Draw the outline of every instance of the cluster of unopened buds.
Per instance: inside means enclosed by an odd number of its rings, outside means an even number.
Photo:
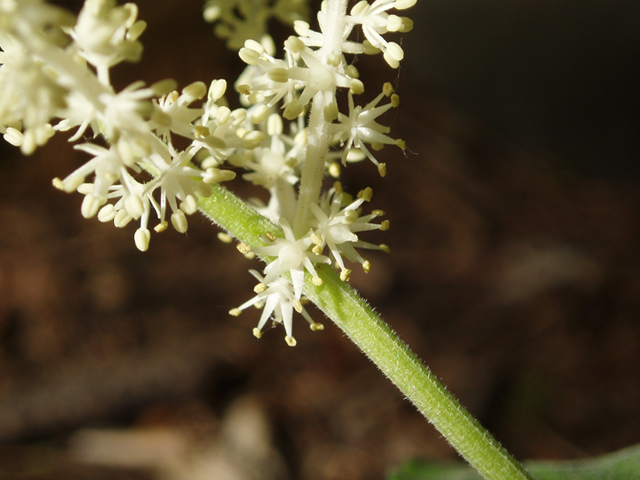
[[[376,120],[400,102],[391,85],[385,84],[380,94],[363,106],[355,104],[357,96],[366,90],[356,68],[345,55],[381,53],[391,68],[397,68],[404,54],[401,47],[383,36],[390,32],[407,32],[413,27],[410,19],[387,12],[409,9],[416,0],[362,0],[347,11],[346,0],[325,0],[318,15],[319,30],[312,30],[306,18],[305,2],[265,1],[262,10],[252,3],[235,0],[207,0],[204,18],[218,22],[217,30],[248,66],[235,84],[241,106],[232,110],[224,96],[228,89],[227,81],[196,82],[178,91],[172,80],[163,80],[148,86],[139,81],[118,92],[111,86],[109,71],[115,64],[139,59],[143,48],[138,39],[147,25],[137,18],[137,8],[133,2],[118,6],[114,0],[87,0],[77,17],[43,0],[1,0],[0,9],[0,130],[6,140],[29,155],[58,131],[72,131],[71,142],[94,137],[73,147],[89,155],[88,161],[63,179],[54,178],[53,185],[64,191],[84,194],[81,215],[121,227],[137,221],[134,240],[138,250],[148,250],[152,231],[161,232],[171,224],[178,232],[187,232],[189,216],[197,211],[199,199],[211,195],[212,185],[229,180],[240,170],[244,179],[269,191],[268,203],[252,202],[254,208],[281,228],[282,236],[268,235],[262,247],[239,246],[242,252],[257,254],[267,263],[262,273],[250,271],[258,281],[253,298],[229,313],[237,315],[250,306],[263,308],[255,334],[258,338],[269,319],[284,325],[288,345],[295,345],[292,329],[293,311],[300,313],[315,331],[322,328],[304,309],[303,284],[307,275],[316,286],[323,283],[315,268],[320,264],[335,264],[343,281],[348,281],[351,272],[344,261],[359,263],[368,272],[371,264],[359,253],[360,248],[388,251],[387,245],[376,245],[360,240],[361,231],[389,229],[389,221],[376,222],[382,210],[363,213],[363,205],[371,200],[372,190],[366,187],[355,198],[342,190],[339,173],[347,163],[369,159],[384,177],[387,165],[377,160],[374,153],[389,144],[405,149],[404,143],[389,136],[389,129]],[[273,42],[263,29],[270,15],[292,24],[296,34],[285,40],[282,58],[276,56]],[[327,174],[335,179],[331,189],[321,192],[322,180]],[[356,26],[364,36],[362,43],[350,39]]]

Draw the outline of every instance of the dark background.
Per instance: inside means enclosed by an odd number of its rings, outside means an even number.
[[[638,8],[634,2],[505,1],[473,2],[423,0],[410,12],[417,27],[402,39],[407,59],[398,73],[382,66],[380,57],[358,62],[370,98],[387,79],[397,84],[402,106],[385,120],[412,150],[406,157],[388,146],[380,154],[390,173],[382,180],[370,164],[350,165],[343,180],[348,191],[374,188],[372,207],[386,210],[392,229],[367,238],[390,245],[391,255],[370,255],[374,270],[367,276],[355,269],[352,282],[463,403],[519,458],[576,459],[615,450],[640,441],[640,287],[637,100]],[[217,240],[215,227],[193,215],[188,234],[153,234],[150,251],[140,254],[133,245],[134,224],[122,230],[80,218],[80,196],[55,192],[50,179],[71,172],[84,159],[59,136],[31,157],[22,159],[8,144],[0,146],[0,470],[6,478],[29,474],[33,478],[193,478],[195,470],[208,478],[374,479],[410,458],[453,459],[456,454],[334,326],[313,334],[299,318],[294,325],[299,347],[287,348],[281,328],[266,331],[260,342],[250,334],[260,315],[252,310],[235,319],[226,312],[252,296],[253,280],[246,268],[261,268]],[[144,2],[140,2],[140,17],[148,22],[142,63],[118,66],[112,75],[119,89],[142,77],[149,83],[171,76],[184,86],[193,81],[235,77],[241,66],[200,18],[200,2]],[[93,438],[76,433],[84,428],[119,428],[127,437],[105,453],[107,466],[89,466],[78,461],[81,451],[96,454]],[[115,467],[118,448],[130,453],[143,468]],[[149,449],[161,458],[142,461]],[[245,196],[251,194],[243,185],[232,185]]]

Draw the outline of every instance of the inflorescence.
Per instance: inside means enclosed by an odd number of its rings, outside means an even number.
[[[53,185],[63,191],[82,193],[81,215],[123,227],[135,220],[134,244],[142,251],[148,250],[152,231],[161,232],[170,225],[181,234],[188,230],[188,216],[198,211],[198,199],[211,195],[212,185],[232,179],[240,169],[243,179],[266,189],[271,196],[267,204],[254,204],[255,209],[281,227],[282,237],[266,236],[264,246],[242,247],[243,253],[254,252],[268,263],[262,272],[249,271],[258,280],[253,298],[229,312],[236,316],[251,305],[263,310],[254,334],[259,337],[268,320],[284,324],[286,342],[293,347],[292,319],[294,310],[307,320],[312,330],[321,329],[304,308],[303,283],[307,275],[317,287],[323,284],[315,266],[325,263],[337,266],[342,280],[348,282],[351,272],[344,261],[359,263],[367,273],[371,266],[358,250],[389,248],[360,240],[360,232],[389,229],[389,221],[377,222],[381,209],[363,215],[363,205],[371,200],[371,188],[364,189],[355,198],[345,192],[337,179],[329,190],[320,192],[323,176],[339,177],[341,169],[351,162],[369,159],[384,177],[387,165],[378,161],[374,152],[389,144],[405,149],[404,142],[389,136],[389,128],[377,122],[380,116],[400,103],[388,82],[380,94],[364,106],[356,105],[356,97],[364,91],[364,84],[351,60],[353,55],[382,53],[389,66],[396,69],[404,55],[401,46],[384,38],[388,32],[407,32],[413,27],[410,19],[389,12],[406,10],[416,0],[361,0],[347,12],[347,0],[325,0],[318,15],[318,30],[312,30],[307,20],[307,4],[298,0],[208,0],[205,4],[205,19],[218,22],[216,30],[248,65],[235,84],[242,107],[231,111],[226,100],[227,81],[196,82],[178,91],[172,80],[163,80],[148,86],[138,81],[118,92],[110,83],[110,68],[124,61],[137,61],[143,52],[139,38],[146,26],[133,3],[117,5],[115,0],[86,0],[78,17],[43,0],[0,0],[0,130],[6,141],[30,155],[58,131],[72,131],[71,142],[94,137],[73,147],[89,156],[88,161],[62,179],[53,179]],[[276,55],[273,41],[266,33],[266,23],[271,16],[293,25],[296,34],[285,40],[282,57]]]

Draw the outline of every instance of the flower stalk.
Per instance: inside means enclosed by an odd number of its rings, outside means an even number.
[[[325,103],[322,93],[318,93],[314,98],[309,119],[309,127],[305,162],[302,169],[294,228],[294,234],[299,238],[305,235],[309,229],[311,217],[311,204],[317,204],[320,194],[325,166],[325,158],[329,147],[327,129],[327,124],[324,111]]]
[[[322,266],[317,270],[323,281],[322,286],[317,286],[308,277],[304,285],[304,294],[356,344],[360,349],[402,392],[462,456],[487,480],[534,480],[523,468],[499,443],[457,400],[398,336],[352,287],[342,281],[332,267]],[[199,201],[199,208],[202,213],[248,246],[260,246],[267,235],[277,233],[279,229],[254,211],[247,211],[243,202],[222,186],[215,186],[213,195]]]
[[[329,150],[329,135],[327,127],[332,120],[327,118],[327,103],[325,99],[335,97],[336,89],[334,85],[331,90],[318,92],[313,99],[309,120],[306,156],[301,175],[296,216],[294,226],[294,233],[297,237],[301,237],[307,233],[312,216],[311,211],[311,205],[318,203],[322,185],[327,154]],[[344,32],[345,15],[347,6],[347,0],[329,0],[327,4],[326,18],[328,27],[323,32],[324,43],[317,53],[321,62],[328,63],[330,58],[336,58],[342,54],[341,48]]]

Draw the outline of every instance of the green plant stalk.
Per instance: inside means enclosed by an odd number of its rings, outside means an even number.
[[[318,288],[306,276],[304,294],[326,314],[380,369],[445,437],[454,448],[487,480],[533,480],[522,467],[471,415],[437,379],[398,336],[348,284],[340,280],[336,272],[330,266],[322,265],[318,272],[324,283]],[[215,185],[212,196],[199,200],[200,211],[240,241],[252,247],[264,245],[266,232],[282,237],[280,229],[223,187]]]
[[[494,439],[438,380],[435,376],[353,288],[340,280],[337,273],[330,267],[325,265],[319,268],[324,284],[318,288],[307,278],[304,294],[326,314],[378,367],[406,396],[464,458],[482,475],[489,480],[507,480],[532,479],[515,459]]]

